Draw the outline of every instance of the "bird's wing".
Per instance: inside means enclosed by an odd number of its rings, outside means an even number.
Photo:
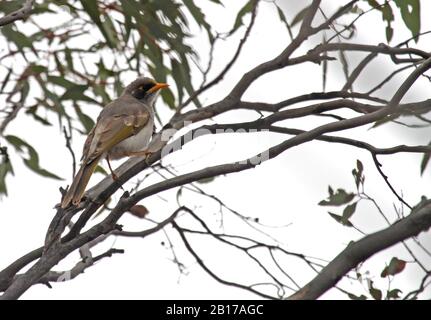
[[[141,103],[137,101],[127,101],[127,99],[118,99],[105,107],[105,108],[100,115],[94,128],[90,133],[84,146],[83,157],[84,162],[89,163],[100,156],[120,142],[136,134],[147,124],[150,117],[150,113],[142,107]]]
[[[96,124],[91,130],[88,135],[84,144],[81,160],[82,162],[88,153],[90,146],[94,136],[95,128],[96,130]]]

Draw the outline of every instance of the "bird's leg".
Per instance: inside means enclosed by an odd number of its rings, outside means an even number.
[[[114,181],[117,182],[118,178],[118,177],[114,172],[111,166],[109,158],[109,155],[107,155],[106,158],[110,172],[111,172],[111,176]],[[122,186],[121,184],[120,187],[124,192],[124,190]]]
[[[111,176],[114,181],[118,180],[118,177],[114,172],[111,166],[109,156],[108,154],[106,158],[108,166],[111,174]]]

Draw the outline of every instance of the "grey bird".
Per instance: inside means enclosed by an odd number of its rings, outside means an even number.
[[[83,197],[86,187],[90,179],[100,160],[106,158],[113,177],[115,179],[109,160],[113,160],[125,157],[136,156],[147,156],[149,152],[146,149],[153,133],[154,123],[154,103],[161,89],[169,86],[165,83],[158,83],[152,78],[142,77],[137,79],[127,86],[120,97],[105,106],[101,112],[94,127],[90,132],[85,142],[81,161],[81,167],[75,176],[71,185],[61,203],[61,207],[65,208],[71,205],[78,205]]]

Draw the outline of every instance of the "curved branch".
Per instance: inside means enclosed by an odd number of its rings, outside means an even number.
[[[431,202],[419,209],[413,210],[409,216],[400,220],[387,228],[367,236],[358,241],[351,244],[336,257],[311,281],[299,291],[288,298],[290,299],[316,299],[328,290],[337,284],[340,279],[347,274],[350,270],[376,253],[407,239],[415,236],[431,227]]]

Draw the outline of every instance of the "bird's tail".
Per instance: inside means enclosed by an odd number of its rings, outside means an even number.
[[[68,207],[70,204],[77,205],[79,204],[83,196],[86,187],[89,181],[91,176],[96,168],[100,158],[98,158],[88,163],[83,163],[80,168],[78,172],[75,176],[73,181],[71,185],[63,199],[61,205],[62,209]]]

